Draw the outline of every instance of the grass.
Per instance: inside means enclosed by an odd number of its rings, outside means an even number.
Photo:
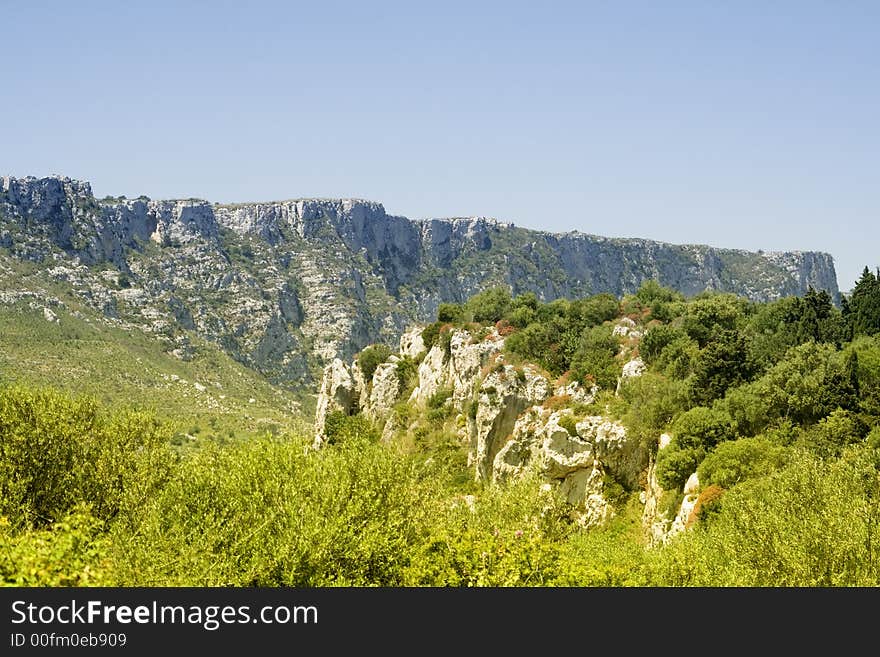
[[[228,437],[235,434],[282,430],[303,424],[302,415],[309,412],[301,397],[271,384],[262,376],[238,363],[211,344],[189,335],[193,351],[192,360],[184,361],[165,351],[162,344],[138,330],[112,327],[86,316],[77,317],[62,308],[53,308],[59,320],[51,323],[44,316],[42,308],[33,308],[25,301],[0,307],[0,380],[15,383],[53,387],[76,394],[92,396],[104,403],[153,411],[161,419],[170,420],[181,435],[198,429],[202,436]]]

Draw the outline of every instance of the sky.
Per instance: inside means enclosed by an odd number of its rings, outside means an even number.
[[[0,175],[64,175],[90,181],[96,196],[201,197],[216,203],[311,197],[354,197],[381,201],[388,212],[415,218],[484,215],[532,228],[759,250],[822,250],[834,255],[841,290],[849,290],[863,268],[880,266],[880,3],[791,1],[683,2],[411,2],[195,2],[0,1]]]

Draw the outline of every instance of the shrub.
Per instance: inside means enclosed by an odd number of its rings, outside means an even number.
[[[363,441],[368,442],[378,442],[380,437],[376,428],[369,419],[362,415],[348,415],[341,411],[335,411],[326,417],[324,433],[327,444],[332,444]]]
[[[702,484],[715,484],[724,488],[729,488],[747,479],[765,476],[779,469],[785,464],[787,451],[785,447],[778,445],[763,437],[744,438],[720,444],[707,456],[698,469],[698,476]]]
[[[749,480],[725,493],[721,510],[703,532],[687,532],[658,553],[654,575],[658,585],[732,586],[877,586],[880,582],[880,564],[876,552],[880,534],[880,471],[877,453],[869,449],[849,448],[842,458],[831,463],[806,452],[799,453],[786,468],[765,477]]]
[[[102,413],[92,398],[75,399],[54,391],[14,387],[0,389],[0,515],[5,515],[15,527],[45,527],[61,519],[79,503],[88,502],[97,519],[111,519],[134,491],[144,494],[160,481],[170,464],[166,451],[170,433],[149,414],[134,412],[123,412],[112,415]]]
[[[426,350],[429,350],[436,344],[439,337],[440,329],[444,322],[436,321],[425,327],[422,332],[422,338],[426,348]]]
[[[682,489],[690,475],[697,470],[697,467],[705,456],[705,451],[701,448],[682,448],[676,444],[677,440],[673,439],[672,443],[658,453],[656,469],[657,480],[664,489]]]
[[[541,492],[538,479],[529,478],[485,489],[474,500],[472,507],[460,499],[439,509],[431,516],[424,542],[419,545],[405,572],[406,585],[457,586],[536,586],[551,584],[557,573],[558,545],[568,532],[570,525],[565,519],[565,507],[557,496]]]
[[[396,373],[398,381],[398,396],[405,397],[414,389],[418,381],[418,366],[415,360],[409,356],[405,356],[398,361],[396,367]]]
[[[510,308],[512,300],[509,290],[504,287],[494,287],[472,296],[466,303],[467,312],[475,322],[487,324],[494,324],[500,320],[506,315]]]
[[[712,409],[704,407],[695,407],[678,416],[672,426],[672,432],[676,437],[678,445],[683,448],[703,448],[708,450],[723,441],[732,439],[735,435],[733,421],[726,411],[719,409]]]
[[[565,414],[558,418],[557,422],[559,426],[566,430],[571,436],[578,436],[577,426],[577,418],[569,414]]]
[[[115,562],[121,585],[264,586],[400,585],[413,545],[419,542],[423,512],[431,502],[410,463],[377,443],[357,439],[315,451],[307,450],[305,441],[265,437],[226,446],[207,445],[186,458],[166,486],[141,506],[136,530],[115,535],[118,550]]]
[[[446,403],[448,399],[452,397],[453,393],[453,389],[450,387],[443,387],[436,389],[438,390],[427,399],[427,407],[431,409],[435,409],[443,407]]]
[[[616,386],[617,378],[620,374],[618,365],[615,360],[619,347],[618,341],[611,333],[610,326],[597,326],[586,331],[582,334],[579,345],[571,361],[571,370],[574,377],[582,383],[586,383],[589,374],[600,388],[612,389]]]
[[[720,514],[721,510],[721,500],[725,492],[723,488],[717,485],[713,484],[701,491],[693,508],[686,522],[687,527],[692,526],[698,522],[705,525]]]
[[[460,304],[450,303],[441,303],[438,308],[437,315],[437,321],[444,323],[455,323],[463,321],[464,315],[464,308]]]
[[[46,528],[17,534],[13,532],[7,519],[0,517],[0,586],[30,587],[37,586],[108,586],[113,584],[110,554],[110,542],[104,532],[104,523],[92,516],[87,506],[79,504]]]
[[[367,382],[371,382],[374,373],[378,366],[386,361],[392,353],[389,346],[381,344],[376,344],[368,347],[361,351],[357,357],[357,364],[364,376]]]

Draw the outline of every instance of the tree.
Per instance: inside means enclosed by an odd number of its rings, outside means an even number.
[[[438,308],[437,315],[437,320],[444,323],[449,322],[454,323],[462,320],[464,313],[464,309],[460,304],[450,303],[441,303]]]
[[[377,367],[388,359],[391,354],[391,350],[387,345],[377,344],[366,348],[357,356],[357,364],[363,374],[366,381],[370,382]]]
[[[708,485],[715,484],[724,488],[729,488],[745,480],[769,474],[785,466],[787,448],[775,444],[766,438],[759,436],[752,438],[744,438],[719,444],[704,460],[698,468],[698,476],[701,484]]]
[[[691,385],[691,396],[697,404],[708,404],[713,400],[723,397],[727,390],[748,380],[753,369],[749,361],[745,340],[740,332],[733,330],[722,330],[710,341],[700,353],[694,367],[694,375]]]
[[[510,292],[507,288],[498,286],[481,292],[471,297],[466,304],[466,308],[476,322],[493,324],[501,320],[510,309],[512,301]]]
[[[603,389],[613,389],[616,385],[619,370],[615,360],[619,347],[618,341],[612,334],[608,326],[596,326],[584,332],[581,337],[580,343],[571,361],[571,370],[576,379],[584,383],[590,377]]]
[[[682,414],[677,418],[672,427],[672,432],[681,447],[687,447],[711,449],[721,442],[734,438],[735,434],[732,418],[725,410],[705,407],[695,407]]]
[[[875,276],[866,266],[861,277],[857,282],[850,297],[844,307],[846,324],[851,336],[866,335],[873,335],[880,332],[880,269]]]

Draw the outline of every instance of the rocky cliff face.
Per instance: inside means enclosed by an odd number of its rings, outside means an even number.
[[[648,453],[631,439],[623,425],[599,415],[578,415],[575,409],[591,404],[598,388],[586,389],[574,382],[558,386],[534,365],[514,366],[505,362],[502,337],[493,330],[482,336],[466,330],[453,330],[448,349],[438,345],[417,355],[420,360],[417,385],[409,394],[401,389],[398,364],[416,340],[417,330],[405,333],[400,342],[400,352],[376,367],[371,379],[366,381],[356,361],[347,364],[336,358],[325,367],[317,404],[315,448],[324,445],[327,416],[334,411],[349,415],[362,414],[383,427],[383,440],[391,440],[397,432],[405,433],[413,427],[396,426],[392,408],[402,401],[421,409],[439,402],[448,407],[450,426],[456,427],[460,443],[468,449],[468,466],[475,480],[494,482],[538,472],[549,487],[557,486],[572,508],[575,519],[585,526],[600,524],[614,512],[605,494],[608,479],[636,488],[648,463]]]
[[[395,342],[408,324],[432,317],[441,301],[460,301],[492,284],[507,285],[515,294],[531,290],[544,300],[603,292],[632,293],[646,279],[656,279],[689,295],[711,288],[736,292],[760,301],[805,292],[809,285],[839,297],[832,258],[825,253],[752,253],[699,246],[679,246],[643,240],[611,239],[578,233],[556,234],[527,230],[486,218],[414,220],[388,215],[381,204],[357,200],[304,200],[224,206],[197,200],[95,199],[88,183],[62,178],[4,178],[0,180],[0,258],[31,263],[40,273],[26,280],[17,267],[4,267],[0,285],[5,292],[44,290],[47,284],[62,284],[114,323],[137,326],[167,343],[169,349],[186,356],[186,332],[195,331],[277,383],[309,384],[318,368],[337,357],[348,358],[371,341]]]

